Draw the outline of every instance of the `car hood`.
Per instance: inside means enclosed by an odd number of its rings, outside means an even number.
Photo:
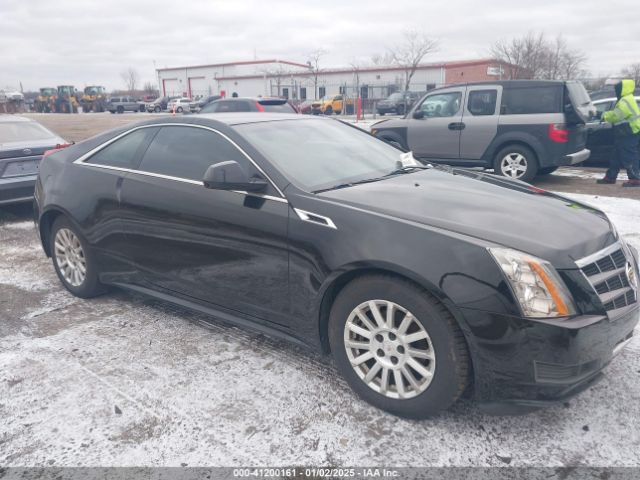
[[[518,181],[514,181],[488,174],[450,169],[435,168],[408,174],[403,174],[380,181],[321,193],[320,197],[337,201],[343,204],[408,221],[451,231],[529,253],[549,261],[557,268],[576,268],[575,261],[599,250],[616,241],[616,234],[605,214],[594,208]]]

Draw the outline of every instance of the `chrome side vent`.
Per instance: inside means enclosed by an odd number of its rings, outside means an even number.
[[[337,229],[337,228],[333,221],[328,217],[302,210],[294,208],[294,210],[300,219],[307,222],[312,223],[330,228]]]

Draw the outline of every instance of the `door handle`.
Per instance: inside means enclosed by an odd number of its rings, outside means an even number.
[[[465,124],[462,122],[453,122],[448,125],[448,128],[451,130],[462,130],[465,128]]]

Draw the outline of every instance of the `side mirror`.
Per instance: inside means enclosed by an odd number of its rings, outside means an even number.
[[[265,179],[258,177],[249,177],[242,167],[235,161],[230,160],[211,165],[206,171],[204,175],[203,182],[206,188],[221,190],[238,190],[252,192],[264,191],[268,184]]]
[[[423,119],[425,115],[424,116],[424,111],[420,109],[419,109],[413,112],[413,118],[416,119]]]

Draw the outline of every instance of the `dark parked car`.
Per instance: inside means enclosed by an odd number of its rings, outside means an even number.
[[[111,113],[117,113],[121,114],[127,111],[136,112],[144,112],[146,107],[144,103],[139,102],[138,100],[133,97],[127,96],[117,96],[109,98],[107,105],[107,110]]]
[[[39,164],[46,151],[67,146],[67,142],[35,121],[24,117],[9,115],[0,115],[0,205],[28,201],[32,202]]]
[[[166,110],[169,102],[175,99],[181,98],[181,96],[164,96],[157,99],[150,103],[146,103],[146,108],[147,112],[152,113],[159,113]]]
[[[405,118],[384,120],[371,126],[373,134],[401,148],[411,150],[420,160],[453,165],[494,169],[496,174],[529,182],[538,174],[549,174],[562,165],[572,165],[587,160],[590,152],[586,147],[586,123],[596,112],[582,83],[566,81],[500,81],[457,85],[431,91],[417,103]]]
[[[423,94],[420,93],[407,91],[408,92],[397,92],[393,93],[387,98],[378,102],[376,106],[377,113],[380,115],[384,115],[387,113],[393,113],[403,115],[420,99]]]
[[[259,112],[282,113],[297,113],[296,109],[285,99],[278,98],[259,97],[257,98],[227,98],[218,100],[210,103],[201,109],[200,113],[216,113],[239,112]]]
[[[41,167],[36,192],[37,222],[43,247],[63,285],[77,297],[93,297],[113,285],[173,302],[235,324],[285,338],[311,349],[332,353],[339,369],[354,390],[372,404],[399,415],[420,418],[452,405],[466,390],[485,406],[504,412],[553,404],[583,390],[600,378],[602,370],[633,336],[639,312],[637,297],[638,252],[624,242],[602,211],[514,180],[466,170],[421,166],[410,156],[358,129],[332,119],[298,115],[235,113],[156,119],[111,131],[46,157]]]
[[[596,117],[587,123],[587,148],[592,152],[585,164],[590,165],[607,166],[612,158],[613,154],[614,139],[612,125],[601,121],[601,117],[603,113],[614,108],[618,98],[614,97],[594,101],[593,103],[597,111]],[[636,96],[636,101],[640,103],[640,96]]]
[[[202,109],[203,108],[207,105],[214,101],[218,100],[222,98],[220,95],[212,95],[210,96],[204,97],[198,100],[197,99],[196,105],[198,110]]]

